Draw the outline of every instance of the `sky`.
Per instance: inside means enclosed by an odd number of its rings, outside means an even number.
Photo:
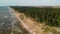
[[[0,6],[60,6],[60,0],[0,0]]]

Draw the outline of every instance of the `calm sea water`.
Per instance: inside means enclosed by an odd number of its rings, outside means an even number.
[[[10,16],[10,14],[9,10],[7,6],[0,6],[0,18],[3,16]]]

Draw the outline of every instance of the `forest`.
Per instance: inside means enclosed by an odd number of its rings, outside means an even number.
[[[45,23],[45,24],[50,26],[53,27],[53,26],[60,27],[60,8],[56,8],[48,7],[49,8],[44,7],[46,8],[42,7],[44,8],[39,7],[35,7],[23,6],[12,6],[10,7],[18,11],[19,12],[24,13],[27,17],[31,17],[32,18],[38,22],[41,23]]]

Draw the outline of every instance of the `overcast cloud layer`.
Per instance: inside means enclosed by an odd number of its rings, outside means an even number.
[[[60,0],[0,0],[0,6],[60,6]]]

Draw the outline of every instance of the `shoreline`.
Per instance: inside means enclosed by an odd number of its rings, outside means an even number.
[[[16,17],[21,23],[20,24],[23,28],[24,29],[30,34],[36,34],[31,28],[26,25],[16,13],[14,9],[12,9],[13,11],[12,10],[13,13]]]

